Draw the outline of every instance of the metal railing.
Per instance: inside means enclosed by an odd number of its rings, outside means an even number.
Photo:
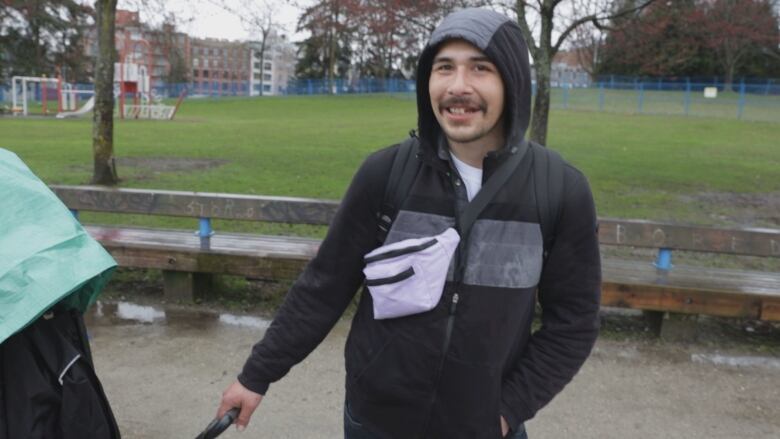
[[[640,78],[612,76],[603,76],[589,84],[578,84],[557,83],[551,89],[551,108],[557,109],[621,113],[626,114],[657,114],[677,116],[697,116],[773,122],[780,122],[780,79],[741,79],[728,85],[719,78]],[[413,99],[417,82],[400,78],[363,78],[358,80],[336,79],[305,79],[291,80],[278,94],[285,96],[302,95],[334,95],[380,93],[403,94]],[[257,87],[252,91],[249,81],[237,82],[215,82],[208,83],[192,83],[158,84],[152,87],[153,99],[158,100],[176,98],[185,90],[190,98],[246,97],[259,94]],[[10,89],[0,84],[0,105],[10,105]],[[74,90],[92,90],[91,84],[78,84],[73,86]],[[33,91],[32,98],[40,100],[40,92]]]

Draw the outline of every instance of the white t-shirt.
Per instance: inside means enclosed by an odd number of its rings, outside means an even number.
[[[481,168],[477,168],[467,164],[456,157],[452,152],[450,155],[456,168],[462,179],[466,187],[468,200],[470,201],[474,198],[481,188],[483,171]]]

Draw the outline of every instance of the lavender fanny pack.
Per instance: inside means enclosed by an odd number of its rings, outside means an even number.
[[[450,262],[460,240],[458,232],[451,227],[440,234],[432,237],[409,239],[376,248],[364,257],[366,284],[373,299],[374,315],[375,319],[385,319],[406,316],[431,310],[436,306],[442,295]]]

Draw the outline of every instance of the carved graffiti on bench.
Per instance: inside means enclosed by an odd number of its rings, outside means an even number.
[[[52,186],[53,191],[72,209],[124,213],[131,213],[238,220],[262,221],[320,225],[327,225],[335,214],[338,205],[336,201],[281,197],[169,191],[152,191],[132,189],[109,189],[98,187],[81,187],[77,189],[64,186]]]
[[[605,219],[600,221],[599,234],[601,244],[675,249],[697,251],[739,254],[759,256],[780,256],[780,238],[777,231],[761,229],[721,229],[702,227],[652,223],[646,221],[632,220],[619,220]]]

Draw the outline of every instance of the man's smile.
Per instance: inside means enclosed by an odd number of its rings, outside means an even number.
[[[439,107],[441,112],[445,117],[453,122],[463,122],[467,121],[479,113],[482,113],[486,111],[485,105],[472,102],[472,100],[460,98],[455,97],[444,101]]]

